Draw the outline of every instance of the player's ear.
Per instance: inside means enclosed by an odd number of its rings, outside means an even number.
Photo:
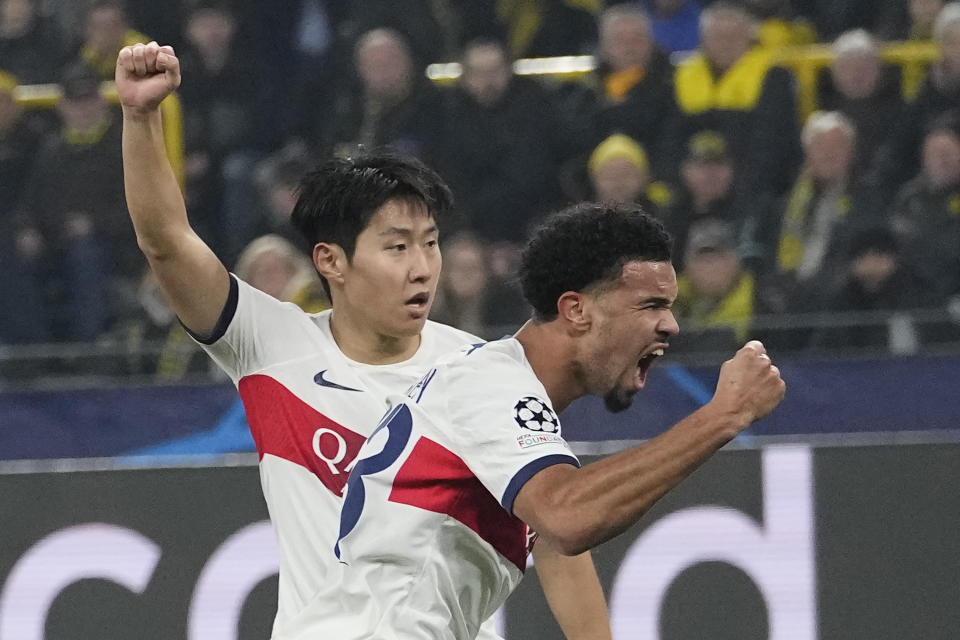
[[[312,257],[314,265],[318,273],[324,277],[328,282],[343,284],[343,272],[346,265],[346,256],[342,248],[338,244],[324,243],[317,243],[314,248]]]
[[[582,293],[574,291],[568,291],[559,296],[557,305],[559,318],[574,332],[581,333],[589,329],[591,322],[590,306],[588,298]]]

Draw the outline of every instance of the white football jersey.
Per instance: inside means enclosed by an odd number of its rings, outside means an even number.
[[[420,348],[411,359],[394,365],[376,366],[350,361],[337,347],[330,329],[330,311],[309,315],[293,304],[280,302],[232,276],[230,297],[216,329],[203,347],[237,385],[259,454],[262,489],[278,541],[280,571],[278,612],[274,624],[274,635],[297,633],[293,621],[328,583],[330,568],[338,566],[334,552],[342,498],[347,478],[363,442],[372,433],[387,407],[386,396],[404,391],[419,380],[440,357],[467,344],[480,343],[479,339],[460,330],[428,321],[422,333]]]
[[[550,465],[580,463],[561,436],[560,424],[544,388],[527,361],[521,344],[513,338],[468,347],[435,367],[404,396],[391,396],[392,407],[363,447],[348,482],[335,549],[340,583],[330,580],[296,626],[302,632],[282,639],[333,638],[340,640],[468,640],[475,637],[482,622],[498,609],[522,578],[528,554],[536,537],[512,512],[514,497],[532,476]]]

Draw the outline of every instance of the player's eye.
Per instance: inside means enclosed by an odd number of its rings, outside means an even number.
[[[426,245],[431,248],[438,246],[438,241],[434,239],[427,242]]]
[[[389,247],[390,250],[397,251],[404,251],[406,248],[406,244],[400,243],[399,243]]]

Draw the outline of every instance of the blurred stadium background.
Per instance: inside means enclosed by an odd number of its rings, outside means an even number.
[[[527,313],[512,278],[522,237],[541,216],[580,198],[638,202],[660,218],[674,235],[681,294],[675,307],[683,332],[631,411],[611,417],[593,400],[579,401],[563,417],[565,434],[586,461],[648,438],[710,399],[718,364],[749,336],[764,339],[789,385],[787,401],[671,494],[633,530],[595,551],[617,639],[950,639],[960,637],[960,392],[960,4],[929,0],[638,0],[222,0],[114,1],[0,0],[0,640],[99,638],[264,639],[277,604],[274,545],[258,483],[257,458],[235,390],[183,333],[145,268],[124,209],[118,118],[109,80],[121,45],[153,39],[174,45],[183,60],[184,85],[164,106],[168,153],[182,181],[194,225],[232,270],[262,290],[315,311],[327,305],[302,246],[287,223],[298,177],[318,158],[386,145],[423,157],[451,183],[460,206],[444,226],[444,271],[432,317],[492,339],[518,328]],[[531,572],[499,616],[507,640],[560,638]]]

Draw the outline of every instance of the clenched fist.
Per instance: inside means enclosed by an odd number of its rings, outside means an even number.
[[[772,363],[761,342],[754,340],[749,342],[730,359],[722,365],[716,391],[712,401],[725,411],[743,418],[745,427],[754,421],[766,416],[780,403],[785,393],[785,384],[780,375],[779,369]]]
[[[179,60],[170,46],[160,46],[155,41],[148,44],[140,44],[124,47],[118,56],[115,78],[120,103],[125,111],[140,114],[149,112],[158,108],[162,100],[178,88],[181,80]]]

